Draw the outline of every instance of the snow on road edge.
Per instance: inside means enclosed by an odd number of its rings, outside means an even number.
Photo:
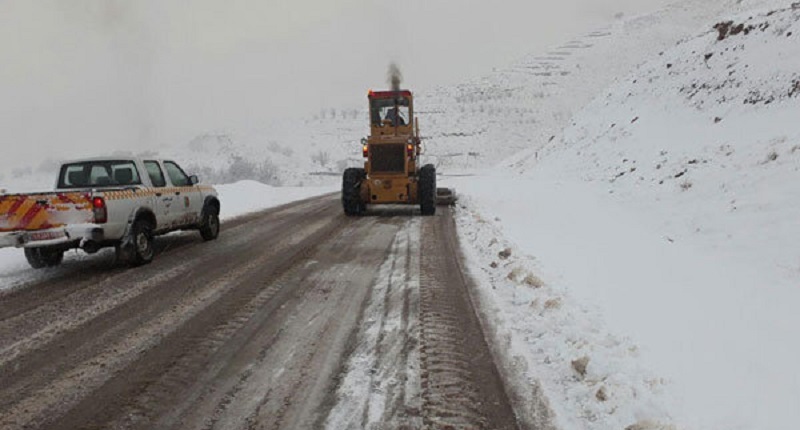
[[[487,324],[487,335],[494,340],[494,347],[501,372],[516,379],[507,379],[509,393],[517,400],[517,413],[525,424],[537,425],[553,419],[559,429],[669,429],[673,420],[669,412],[672,403],[664,389],[665,382],[643,368],[638,359],[637,347],[627,340],[614,337],[605,327],[600,316],[582,307],[562,286],[543,281],[536,261],[523,253],[503,236],[498,219],[488,219],[469,197],[461,197],[456,216],[463,251],[477,288],[476,294]]]

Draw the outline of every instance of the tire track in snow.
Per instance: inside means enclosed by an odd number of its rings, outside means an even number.
[[[421,358],[422,414],[425,427],[440,428],[516,429],[517,422],[470,298],[468,280],[457,261],[461,256],[451,211],[448,209],[434,220],[423,224],[421,237],[428,239],[421,242],[420,324]]]
[[[420,219],[412,218],[406,222],[393,241],[390,254],[381,266],[371,292],[357,336],[357,345],[351,356],[345,369],[345,374],[337,391],[338,401],[327,417],[325,428],[333,430],[347,428],[419,428],[422,424],[420,413],[421,402],[419,376],[418,318],[419,308],[419,241]]]
[[[455,226],[449,209],[443,207],[437,217],[413,217],[394,239],[391,254],[381,267],[357,336],[357,345],[350,357],[337,391],[336,403],[327,418],[326,429],[359,428],[440,428],[517,429],[517,422],[489,350],[469,296],[468,281],[461,272]]]

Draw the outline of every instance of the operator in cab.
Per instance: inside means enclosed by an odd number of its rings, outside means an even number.
[[[396,127],[399,126],[406,126],[405,121],[401,115],[400,115],[398,107],[393,107],[389,109],[386,114],[385,120],[390,121],[391,125]]]

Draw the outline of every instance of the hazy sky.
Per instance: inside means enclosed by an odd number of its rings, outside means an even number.
[[[98,155],[121,149],[149,148],[183,143],[206,131],[255,129],[271,118],[314,114],[322,108],[359,106],[367,89],[385,86],[386,66],[393,60],[401,66],[407,86],[416,89],[456,83],[502,66],[527,53],[541,51],[609,22],[616,13],[637,14],[668,4],[670,0],[291,0],[0,0],[0,172],[6,173],[22,159],[29,165],[45,157]]]

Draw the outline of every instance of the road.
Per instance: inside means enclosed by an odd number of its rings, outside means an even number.
[[[203,243],[195,233],[158,238],[159,253],[152,264],[132,270],[116,264],[109,254],[64,266],[0,295],[0,428],[119,429],[157,429],[462,428],[511,429],[519,428],[469,296],[470,279],[464,275],[450,208],[440,208],[435,217],[421,217],[405,207],[378,210],[358,219],[343,216],[337,196],[327,196],[295,203],[227,222],[216,242]]]

